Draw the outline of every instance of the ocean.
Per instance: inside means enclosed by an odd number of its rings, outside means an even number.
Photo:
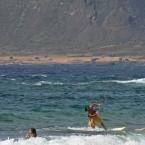
[[[145,143],[145,65],[138,63],[125,63],[99,64],[94,63],[90,64],[59,64],[37,65],[20,65],[16,64],[10,65],[0,65],[0,145],[144,145]],[[100,115],[108,129],[107,133],[98,127],[95,129],[91,129],[87,128],[87,115],[83,108],[91,102],[96,102],[96,101],[101,103]],[[37,129],[38,137],[26,140],[25,137],[27,130],[32,127]],[[122,131],[110,131],[114,128],[123,127],[123,126],[127,127]]]

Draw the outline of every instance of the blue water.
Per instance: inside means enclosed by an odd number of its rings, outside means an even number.
[[[126,126],[127,135],[133,134],[130,138],[137,138],[135,130],[138,129],[145,128],[145,64],[119,63],[117,64],[79,64],[63,65],[59,64],[39,65],[1,65],[0,70],[0,139],[15,138],[20,138],[24,137],[27,130],[31,127],[35,127],[39,135],[52,141],[49,137],[52,136],[61,136],[61,141],[65,144],[64,138],[69,140],[73,136],[68,137],[69,128],[83,129],[87,127],[87,115],[84,111],[84,107],[90,102],[97,101],[101,102],[101,107],[100,114],[107,128]],[[81,140],[79,145],[86,144],[81,142],[85,140],[83,135],[80,139]],[[145,142],[144,132],[139,132],[144,138],[141,142]],[[57,142],[58,138],[53,140],[57,145],[62,144]],[[116,144],[121,139],[116,136]],[[105,140],[107,141],[100,144],[107,144],[109,137]],[[11,141],[6,144],[16,144]],[[0,145],[5,144],[4,142],[0,142]],[[40,144],[45,144],[43,140]],[[18,144],[23,144],[20,140]],[[96,139],[93,134],[91,137]],[[123,140],[120,144],[124,144]],[[49,141],[47,144],[51,144]],[[25,144],[31,144],[30,142]],[[75,145],[76,143],[71,143]]]

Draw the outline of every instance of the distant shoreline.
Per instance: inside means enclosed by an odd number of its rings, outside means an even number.
[[[0,56],[0,64],[71,64],[88,63],[109,63],[126,62],[132,62],[145,63],[145,57],[143,56],[104,56],[106,55],[98,56],[93,56],[89,55],[87,56],[67,55],[30,55],[26,56]]]

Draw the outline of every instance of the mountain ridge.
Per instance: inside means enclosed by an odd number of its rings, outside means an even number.
[[[144,11],[145,4],[144,0],[75,0],[22,0],[24,1],[16,0],[0,0],[0,54],[14,54],[18,55],[39,54],[84,54],[88,53],[94,55],[141,55],[145,54],[144,45],[145,47],[145,36],[144,32],[145,28],[145,9]]]

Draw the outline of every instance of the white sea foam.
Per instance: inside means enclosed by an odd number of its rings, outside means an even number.
[[[92,84],[98,82],[96,81],[91,81],[87,82],[80,82],[74,85],[87,85]]]
[[[24,82],[20,83],[23,85],[30,85],[28,83]]]
[[[36,86],[49,85],[61,85],[65,84],[60,82],[56,82],[44,81],[38,81],[40,82],[33,83],[21,82],[21,85],[29,85],[32,86],[30,85]]]
[[[33,84],[33,85],[37,86],[48,85],[71,85],[76,86],[80,85],[78,86],[88,85],[94,83],[94,81],[89,82],[85,82],[71,83],[67,83],[59,82],[58,80],[58,82],[44,81],[40,81]]]
[[[46,78],[47,76],[47,74],[34,74],[31,76],[36,77],[38,76],[39,78],[39,76],[42,77]]]
[[[9,80],[16,81],[16,79],[14,78],[12,78]]]
[[[0,141],[0,145],[144,145],[145,143],[145,137],[142,135],[125,136],[117,135],[101,135],[83,136],[78,136],[72,135],[74,136],[60,136],[52,137],[48,139],[40,137],[26,140],[22,139],[15,140],[13,139],[9,139],[4,141]]]
[[[130,83],[142,84],[145,84],[145,78],[141,78],[139,79],[126,80],[114,80],[110,82],[113,82],[125,84]]]
[[[138,79],[126,80],[112,80],[98,81],[83,82],[73,83],[69,83],[71,84],[57,81],[56,82],[46,81],[41,81],[31,84],[26,83],[24,82],[20,84],[27,85],[25,84],[30,85],[38,86],[47,85],[66,85],[81,86],[88,85],[99,82],[105,82],[103,83],[107,82],[105,83],[109,82],[107,83],[111,82],[123,84],[134,84],[132,83],[137,84],[145,84],[145,78],[140,78],[142,79]]]
[[[61,82],[56,82],[44,81],[40,81],[33,84],[35,86],[50,85],[63,85],[63,83]]]
[[[2,74],[1,76],[0,74],[1,77],[5,77],[7,75]]]

